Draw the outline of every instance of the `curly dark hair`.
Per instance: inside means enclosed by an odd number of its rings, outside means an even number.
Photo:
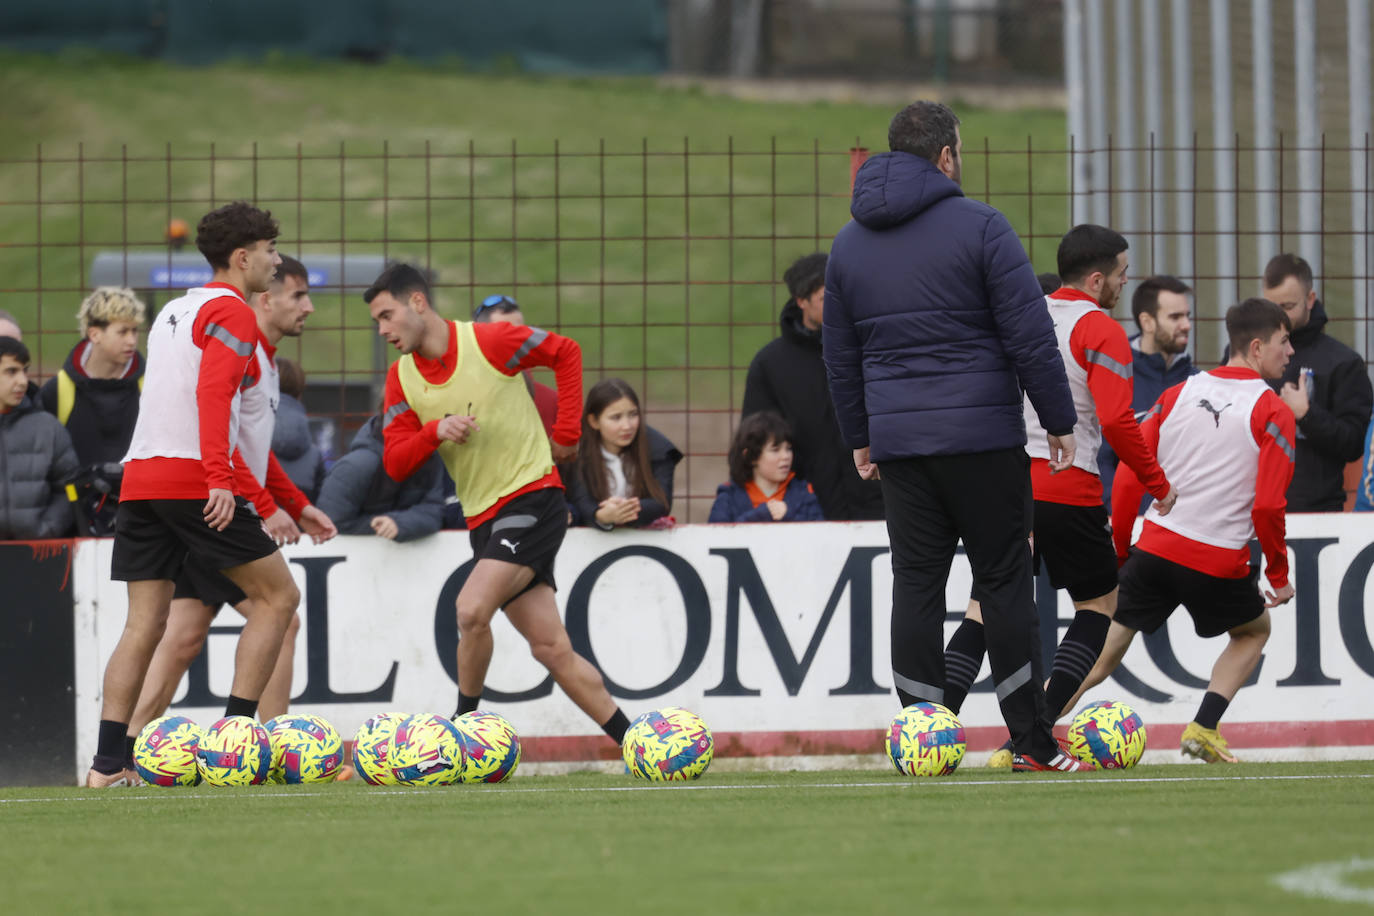
[[[196,246],[212,267],[217,270],[228,269],[230,255],[239,248],[246,248],[259,241],[276,239],[279,234],[279,225],[269,211],[259,209],[244,201],[236,201],[207,213],[197,225]]]
[[[792,431],[784,418],[772,411],[762,411],[745,417],[737,429],[730,448],[728,463],[731,481],[742,487],[754,480],[754,466],[770,442],[792,443]]]

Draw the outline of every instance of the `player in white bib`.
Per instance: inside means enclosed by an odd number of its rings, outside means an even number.
[[[1286,492],[1294,467],[1295,420],[1292,412],[1266,382],[1281,377],[1292,353],[1289,320],[1280,305],[1255,297],[1229,309],[1225,318],[1232,357],[1227,364],[1167,389],[1147,414],[1141,429],[1180,495],[1172,512],[1163,517],[1153,506],[1147,511],[1140,536],[1120,571],[1120,600],[1102,655],[1084,683],[1085,690],[1101,682],[1117,667],[1137,631],[1155,632],[1181,604],[1191,614],[1197,634],[1204,637],[1228,635],[1228,643],[1216,662],[1198,713],[1181,735],[1182,752],[1209,762],[1237,762],[1218,730],[1218,720],[1257,664],[1271,629],[1268,609],[1290,601],[1295,591],[1289,580],[1285,535]],[[1125,463],[1118,471],[1112,494],[1114,537],[1119,558],[1125,558],[1144,487]],[[1259,570],[1250,564],[1249,541],[1259,538],[1269,587],[1262,597],[1258,588]]]
[[[338,534],[331,520],[292,483],[270,450],[280,388],[274,355],[283,337],[299,337],[313,308],[309,295],[308,272],[301,262],[284,254],[269,289],[252,298],[259,334],[253,367],[255,381],[242,391],[238,448],[233,455],[237,490],[253,504],[269,536],[280,545],[297,543],[303,530],[318,544]],[[222,574],[189,557],[178,577],[166,630],[150,665],[128,732],[135,737],[147,723],[165,713],[185,672],[201,651],[216,614],[225,603],[237,607],[246,601],[243,591]],[[287,712],[299,616],[291,617],[272,675],[263,691],[258,714],[264,721]]]

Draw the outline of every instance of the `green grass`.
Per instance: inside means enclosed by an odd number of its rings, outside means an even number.
[[[694,785],[655,789],[603,774],[517,778],[507,785],[385,791],[357,784],[229,790],[11,790],[0,792],[0,863],[4,863],[6,903],[11,912],[325,912],[674,913],[960,913],[1353,912],[1348,905],[1295,896],[1273,884],[1275,874],[1309,864],[1374,857],[1368,816],[1374,808],[1374,768],[1368,761],[1322,764],[1252,764],[1231,768],[1158,766],[1072,777],[1000,774],[972,768],[941,780],[910,780],[889,771],[802,773],[711,773]]]
[[[893,105],[761,103],[659,87],[653,80],[475,75],[441,67],[286,61],[194,68],[100,56],[0,56],[0,272],[0,305],[42,331],[41,367],[50,373],[66,354],[91,257],[98,250],[165,251],[162,234],[170,216],[193,222],[209,207],[237,197],[254,198],[281,216],[285,251],[379,253],[426,262],[439,272],[441,306],[458,315],[491,291],[515,292],[532,320],[577,337],[591,375],[663,368],[647,382],[650,403],[720,407],[737,400],[748,360],[775,332],[782,270],[797,256],[824,247],[847,218],[850,146],[882,150]],[[1064,148],[1064,115],[1056,111],[993,112],[958,106],[963,122],[966,190],[1003,208],[1032,243],[1036,263],[1047,269],[1065,222],[1063,155],[1026,153]],[[355,293],[322,290],[300,356],[315,377],[372,369],[372,335]]]

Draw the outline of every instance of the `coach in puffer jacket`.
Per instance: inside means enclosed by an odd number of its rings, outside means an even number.
[[[360,429],[350,446],[349,452],[335,463],[324,479],[316,506],[334,522],[340,534],[374,534],[373,520],[386,515],[394,522],[397,530],[395,541],[414,540],[440,530],[444,501],[440,478],[446,472],[436,453],[413,475],[399,483],[388,477],[383,465],[383,444],[380,417],[374,416]]]
[[[78,462],[69,434],[56,417],[43,411],[30,393],[13,410],[0,414],[0,540],[19,540],[57,538],[70,535],[73,525],[73,514],[64,489],[64,480],[78,468]]]
[[[959,186],[928,160],[906,152],[888,152],[869,158],[856,175],[849,223],[836,235],[828,263],[824,317],[824,354],[841,431],[851,450],[869,447],[871,460],[978,453],[1026,445],[1022,392],[1023,387],[1046,429],[1058,435],[1072,432],[1076,415],[1043,293],[1017,236],[1003,215],[988,205],[965,198]]]

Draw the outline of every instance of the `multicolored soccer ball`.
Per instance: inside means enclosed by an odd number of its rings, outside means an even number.
[[[390,763],[392,742],[397,728],[401,722],[407,718],[407,714],[396,712],[385,712],[373,716],[366,720],[356,733],[353,749],[353,763],[357,772],[367,784],[382,786],[393,786],[398,784]]]
[[[656,782],[694,780],[704,774],[713,759],[714,745],[711,731],[698,715],[681,707],[667,707],[640,716],[631,723],[622,741],[622,756],[629,772],[638,778]]]
[[[465,765],[465,756],[460,733],[456,725],[448,718],[434,714],[416,714],[406,718],[397,725],[389,754],[389,765],[397,784],[411,786],[428,786],[449,785],[459,780]]]
[[[206,730],[199,743],[197,754],[200,776],[208,783],[215,786],[242,786],[263,784],[269,778],[272,756],[270,740],[266,729],[254,719],[243,716],[221,718]]]
[[[936,703],[922,702],[904,708],[892,721],[885,741],[887,754],[898,771],[910,776],[943,776],[954,772],[962,760],[966,750],[966,737],[964,728],[956,716],[947,708]]]
[[[201,728],[188,718],[180,716],[165,716],[148,723],[139,734],[134,746],[134,758],[135,768],[142,779],[151,786],[195,786],[201,781],[196,755],[204,733]]]
[[[1070,752],[1078,759],[1104,769],[1121,769],[1133,766],[1140,760],[1146,747],[1146,729],[1139,715],[1128,704],[1112,701],[1102,701],[1083,707],[1072,720],[1067,733]]]
[[[465,756],[465,765],[458,781],[465,783],[502,782],[509,778],[518,766],[521,755],[520,740],[511,724],[500,715],[483,711],[475,711],[459,716],[454,722],[458,729]]]
[[[342,740],[336,729],[327,721],[318,716],[306,714],[287,714],[273,719],[266,724],[272,751],[272,759],[269,780],[274,783],[296,784],[334,781],[343,762]]]

